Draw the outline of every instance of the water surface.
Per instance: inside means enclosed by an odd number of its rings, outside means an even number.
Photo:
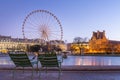
[[[110,66],[114,65],[118,66],[119,65],[120,67],[120,57],[110,56],[69,56],[65,59],[63,59],[63,61],[62,65],[67,66],[77,65],[82,66]],[[9,56],[3,56],[5,57],[0,57],[0,65],[14,65],[12,61],[11,61]],[[32,58],[32,56],[29,57]],[[59,57],[58,57],[59,59],[61,58]]]

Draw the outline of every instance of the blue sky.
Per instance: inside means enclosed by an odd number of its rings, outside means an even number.
[[[89,39],[91,38],[92,34],[93,31],[97,31],[97,30],[101,31],[105,30],[106,32],[106,37],[111,40],[119,40],[120,42],[120,0],[0,0],[0,35],[10,36],[18,38],[22,38],[22,27],[23,21],[25,18],[31,11],[39,9],[47,10],[55,14],[60,21],[62,25],[64,34],[63,35],[63,40],[67,40],[67,42],[72,42],[75,37],[86,37]]]

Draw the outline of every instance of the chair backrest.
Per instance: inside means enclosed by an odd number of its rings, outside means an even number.
[[[40,54],[38,55],[38,59],[40,62],[42,67],[59,67],[58,60],[57,59],[57,55],[52,53],[53,54]]]
[[[14,63],[16,66],[17,67],[32,67],[32,65],[26,53],[24,52],[9,52],[9,55],[11,59]]]

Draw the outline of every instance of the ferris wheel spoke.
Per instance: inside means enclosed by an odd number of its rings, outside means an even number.
[[[34,15],[34,21],[37,26],[41,25],[40,24],[38,20],[39,20],[38,15]]]
[[[24,31],[27,33],[37,33],[37,31]]]
[[[36,30],[24,30],[25,33],[38,33],[38,31]]]
[[[49,27],[50,24],[51,26],[51,22],[55,21],[51,19],[53,19],[53,17],[51,17],[50,15],[48,16],[47,17],[46,25]]]
[[[48,16],[47,19],[46,23],[47,21],[47,25],[49,25],[50,20],[50,16]]]
[[[59,38],[60,34],[58,34],[52,33],[51,35],[54,36],[58,36]]]
[[[45,16],[46,20],[45,24],[48,26],[52,24],[55,20],[51,20],[54,18],[49,15],[46,17]]]
[[[58,21],[58,18],[57,20],[55,15],[54,19],[52,19],[50,24],[51,26],[49,27],[51,27],[60,26],[56,28],[60,28],[61,27]],[[55,18],[55,22],[54,20]],[[56,26],[56,24],[57,24],[57,25]]]
[[[44,22],[48,27],[48,25],[49,21],[48,23],[50,16],[51,15],[46,14],[46,16],[44,16]]]
[[[51,34],[60,36],[60,33],[55,33],[51,32]]]
[[[57,25],[53,23],[48,25],[51,25],[47,27],[50,27],[48,28],[55,29],[55,31],[60,30],[60,29],[59,25]],[[53,31],[54,31],[54,30],[53,29]]]
[[[50,31],[53,33],[60,33],[62,31]]]
[[[55,36],[51,36],[50,39],[53,40],[59,40],[59,38]]]
[[[51,35],[55,35],[59,37],[60,35],[60,33],[51,33]]]
[[[38,25],[36,24],[34,24],[30,21],[26,22],[30,24],[28,25],[32,25],[34,27],[38,27]]]
[[[32,31],[38,31],[38,28],[34,28],[33,26],[27,26],[29,27],[25,27],[24,30],[29,30],[27,31],[32,30],[30,31],[34,30]]]
[[[31,18],[29,18],[30,22],[34,23],[34,25],[39,26],[39,24],[37,20],[37,16],[34,14],[33,13],[33,18],[29,17]],[[31,22],[31,20],[32,20],[32,21]]]
[[[30,33],[27,35],[25,36],[32,39],[34,39],[38,38],[39,35],[37,35],[33,33],[32,34]]]
[[[48,25],[51,25],[48,27],[53,27],[57,26],[59,25],[55,25],[58,23],[53,20],[50,21],[49,21]],[[58,28],[59,28],[60,27],[58,27]],[[57,28],[57,27],[56,27],[56,28]]]
[[[39,30],[29,27],[28,29],[24,29],[24,33],[26,31],[34,31],[34,32]]]
[[[42,12],[40,16],[41,17],[41,21],[44,25],[45,23],[44,12]]]
[[[35,27],[38,27],[40,25],[36,23],[33,17],[33,21],[31,17],[30,16],[28,22]],[[32,20],[32,21],[31,22],[31,20]]]

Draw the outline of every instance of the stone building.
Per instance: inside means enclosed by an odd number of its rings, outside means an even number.
[[[13,38],[10,36],[4,36],[0,35],[0,52],[5,53],[6,53],[11,50],[25,50],[26,52],[27,48],[28,50],[30,46],[33,45],[40,45],[40,42],[45,42],[43,40],[39,39],[27,39],[17,38]],[[66,50],[66,46],[64,42],[65,41],[54,40],[49,42],[51,43],[52,46],[53,44],[60,47],[64,52]]]
[[[105,31],[100,32],[102,31],[100,31],[96,31],[98,32],[93,32],[91,39],[87,42],[86,41],[85,46],[84,44],[82,49],[85,50],[83,52],[84,54],[91,53],[104,53],[109,54],[116,53],[120,53],[120,41],[112,40],[107,39],[105,33]],[[72,43],[68,45],[68,50],[72,51],[74,55],[75,54],[80,54],[80,50],[78,44],[74,43]],[[80,43],[79,45],[81,45]]]
[[[97,32],[93,32],[93,34],[90,40],[89,41],[89,52],[94,53],[119,53],[120,51],[120,41],[111,40],[107,39],[105,35],[105,31],[102,32],[98,31]]]
[[[5,53],[6,53],[10,50],[26,50],[26,45],[30,44],[28,45],[31,45],[35,43],[31,40],[27,41],[27,42],[26,44],[25,39],[19,38],[13,38],[10,36],[4,36],[0,35],[0,52]]]

